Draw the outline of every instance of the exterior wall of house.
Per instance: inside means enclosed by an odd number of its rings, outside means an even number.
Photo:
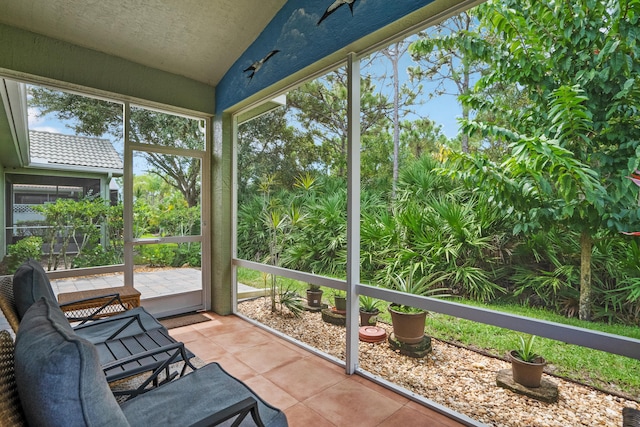
[[[33,206],[48,202],[52,202],[59,198],[70,198],[77,199],[83,196],[88,188],[100,195],[104,193],[108,194],[108,182],[103,175],[94,173],[85,173],[56,170],[18,169],[13,169],[2,174],[3,183],[2,188],[3,194],[2,213],[3,240],[2,250],[6,252],[6,245],[12,244],[25,235],[38,234],[38,225],[34,225],[33,221],[40,221],[44,219],[42,214],[34,210]],[[8,174],[10,178],[8,187],[6,183]],[[9,192],[9,187],[14,188],[13,192]]]

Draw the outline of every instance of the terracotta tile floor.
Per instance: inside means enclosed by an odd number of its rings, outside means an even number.
[[[347,376],[342,368],[279,338],[235,316],[220,316],[208,313],[213,320],[170,330],[172,336],[185,343],[190,350],[205,362],[217,361],[230,373],[240,379],[271,404],[286,412],[290,427],[359,426],[419,426],[450,427],[463,425],[357,375]]]

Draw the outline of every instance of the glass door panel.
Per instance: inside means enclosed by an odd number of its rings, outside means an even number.
[[[128,268],[133,286],[142,293],[143,306],[155,314],[167,315],[204,308],[202,263],[203,235],[203,207],[202,198],[205,137],[203,130],[203,121],[168,114],[132,106],[131,111],[126,163],[131,167],[124,177],[129,181],[124,190],[131,193],[126,199],[131,205],[124,215],[131,218],[130,239],[131,245],[125,258],[130,259],[133,266]]]

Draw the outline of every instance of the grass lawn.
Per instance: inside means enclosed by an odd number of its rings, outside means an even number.
[[[544,338],[537,337],[535,343],[535,351],[548,361],[548,371],[556,375],[605,390],[627,394],[638,400],[640,396],[640,360],[624,357]],[[510,330],[482,324],[441,314],[430,313],[426,322],[426,332],[434,338],[451,342],[498,357],[504,357],[507,352],[515,348],[518,342],[518,333]],[[593,330],[640,339],[640,328],[633,326],[587,322],[568,318],[542,309],[510,304],[481,304],[476,301],[455,300],[470,305]],[[253,287],[261,288],[268,287],[269,281],[258,271],[238,268],[238,281]],[[297,291],[304,296],[308,284],[279,276],[277,286],[281,288],[289,288]],[[379,320],[390,323],[390,319],[386,310],[382,310]],[[328,301],[331,294],[325,289],[324,299]]]

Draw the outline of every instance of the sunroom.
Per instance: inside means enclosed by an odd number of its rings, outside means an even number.
[[[250,325],[259,323],[238,310],[238,272],[253,271],[273,280],[285,278],[346,294],[345,334],[342,357],[334,357],[270,328],[266,329],[341,367],[345,373],[373,382],[448,419],[455,425],[485,425],[491,416],[480,421],[456,409],[397,385],[394,381],[361,368],[358,310],[361,296],[419,308],[441,314],[637,359],[640,354],[640,340],[491,310],[452,301],[408,294],[361,280],[362,251],[361,158],[369,153],[363,143],[367,129],[361,120],[362,67],[374,53],[482,2],[449,0],[385,2],[377,0],[287,1],[150,2],[135,4],[113,0],[91,3],[76,1],[19,1],[0,0],[0,75],[3,113],[0,117],[0,201],[0,223],[6,224],[6,180],[15,168],[30,168],[29,161],[20,152],[27,134],[26,109],[8,88],[17,85],[43,88],[105,101],[119,111],[124,172],[121,185],[123,204],[122,262],[51,272],[51,279],[111,273],[121,276],[124,286],[143,287],[146,275],[135,268],[140,252],[162,252],[166,245],[194,246],[199,265],[192,284],[169,294],[144,298],[141,304],[160,317],[201,310],[213,312],[224,325],[226,315],[235,315]],[[281,256],[277,249],[272,253],[245,257],[238,245],[243,187],[256,183],[242,173],[252,165],[239,164],[241,140],[249,125],[282,107],[284,98],[306,82],[337,72],[346,90],[343,114],[345,122],[342,157],[325,170],[343,169],[344,185],[334,190],[344,196],[345,229],[341,231],[347,257],[334,260],[334,276],[316,274],[313,265],[301,263],[300,269],[285,268],[272,260]],[[197,207],[199,223],[184,232],[139,233],[134,223],[141,184],[141,167],[135,160],[157,156],[176,159],[175,165],[189,164],[197,172],[191,178],[198,193],[188,207]],[[145,124],[137,113],[150,112],[161,120],[176,117],[186,120],[199,133],[198,145],[153,143],[138,137]],[[621,416],[617,411],[611,421],[620,422]],[[10,242],[0,240],[2,252]],[[329,416],[322,421],[339,423]]]

